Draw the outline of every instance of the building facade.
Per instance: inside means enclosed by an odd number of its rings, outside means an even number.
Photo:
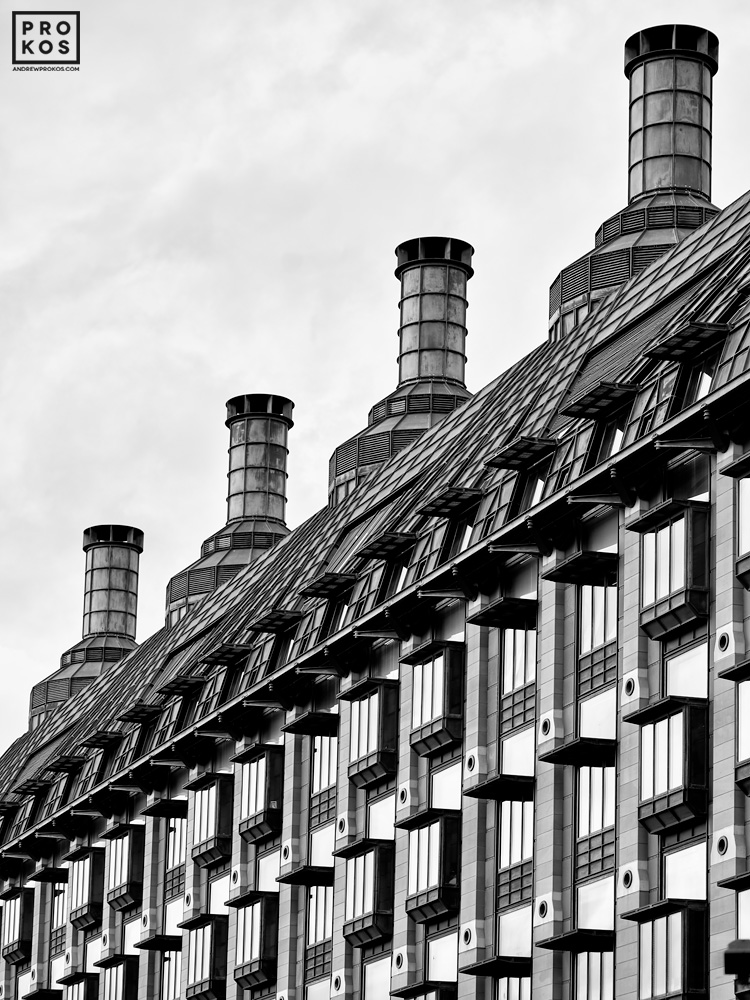
[[[466,298],[473,248],[459,239],[416,239],[398,247],[401,347],[398,388],[371,411],[368,428],[336,450],[329,473],[330,505],[290,532],[284,523],[285,460],[292,401],[263,393],[231,399],[228,525],[205,543],[201,561],[169,582],[166,628],[133,646],[140,531],[124,525],[88,528],[83,649],[117,650],[77,675],[56,673],[32,700],[32,725],[0,760],[1,1000],[335,1000],[648,1000],[750,996],[723,968],[727,944],[750,933],[750,192],[720,212],[710,202],[710,113],[719,42],[705,29],[671,24],[642,31],[625,43],[630,102],[629,206],[600,227],[596,249],[553,285],[549,340],[472,396],[463,383]],[[189,578],[209,567],[215,574],[201,591]]]

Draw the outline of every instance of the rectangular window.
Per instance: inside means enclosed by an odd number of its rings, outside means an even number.
[[[497,996],[498,1000],[531,1000],[531,981],[530,977],[506,977],[498,979]]]
[[[160,1000],[180,1000],[181,962],[181,952],[176,951],[174,952],[165,952],[162,962],[162,970],[161,991]]]
[[[186,858],[187,818],[170,818],[167,831],[166,870],[169,871],[185,863]]]
[[[750,889],[746,889],[737,893],[737,937],[740,939],[750,939]]]
[[[109,875],[108,886],[110,890],[126,884],[128,880],[129,869],[130,835],[126,834],[110,841],[109,859]]]
[[[395,792],[368,804],[368,838],[393,840],[395,836],[394,824],[395,820]]]
[[[707,867],[707,846],[705,841],[664,855],[664,897],[670,899],[690,899],[705,900],[707,893],[705,874]]]
[[[576,915],[576,926],[581,929],[614,930],[614,876],[611,875],[578,885],[576,893],[577,902]]]
[[[615,819],[615,767],[580,767],[578,771],[578,838],[587,837],[601,830],[614,825]]]
[[[390,995],[390,972],[391,960],[390,955],[365,964],[363,968],[363,981],[362,1000],[382,1000]]]
[[[216,783],[195,792],[195,833],[194,840],[195,844],[199,844],[215,836],[216,832],[217,804],[217,788]]]
[[[71,910],[75,910],[87,905],[89,900],[89,891],[91,864],[91,857],[88,855],[72,863],[70,867],[69,881],[70,902]]]
[[[68,888],[67,883],[55,883],[52,888],[51,911],[51,930],[55,930],[64,926],[68,916]]]
[[[643,537],[642,560],[642,606],[647,606],[685,587],[685,565],[686,561],[685,538],[685,518],[681,517],[655,531],[645,533]]]
[[[330,939],[333,933],[333,886],[313,886],[309,890],[307,940],[308,946]]]
[[[77,780],[73,797],[78,797],[88,793],[91,788],[96,784],[101,770],[104,757],[104,750],[99,750],[86,760],[83,765]]]
[[[750,758],[750,681],[744,681],[736,685],[738,710],[737,741],[737,759],[742,762]]]
[[[616,689],[613,687],[579,702],[579,736],[584,738],[616,740]]]
[[[681,787],[684,782],[684,759],[683,714],[679,713],[656,723],[645,725],[641,728],[641,800],[644,801]]]
[[[427,939],[427,973],[429,981],[458,982],[458,932],[454,931],[440,937]]]
[[[669,658],[666,662],[666,682],[667,694],[676,696],[706,698],[708,694],[708,644],[704,642],[698,645],[693,646]]]
[[[335,846],[335,825],[332,823],[316,829],[310,834],[309,864],[315,866],[334,867],[333,851]]]
[[[242,965],[249,962],[261,960],[261,903],[257,902],[252,905],[238,909],[237,928],[236,965]]]
[[[430,775],[430,804],[432,808],[441,809],[450,809],[459,810],[461,806],[462,787],[461,760],[448,766],[432,771]]]
[[[576,966],[575,985],[575,1000],[614,1000],[614,971],[613,954],[609,952],[580,952],[575,957]]]
[[[189,930],[188,985],[195,985],[211,978],[211,953],[213,925],[209,923],[200,927]]]
[[[640,925],[640,983],[639,996],[640,1000],[649,1000],[669,994],[681,992],[682,986],[682,914],[674,913]]]
[[[373,912],[374,904],[374,852],[371,851],[358,857],[348,859],[346,867],[346,890],[345,919],[349,921]]]
[[[523,861],[531,859],[533,851],[534,804],[530,801],[506,801],[501,802],[500,829],[500,847],[499,852],[501,869],[517,864]]]
[[[312,775],[311,793],[316,794],[331,786],[335,785],[337,772],[337,737],[315,736],[313,740]]]
[[[104,969],[104,983],[103,996],[104,1000],[123,1000],[124,968],[124,964],[119,964],[114,966],[110,966]]]
[[[738,483],[738,555],[743,555],[750,552],[750,479],[740,479]]]
[[[521,908],[499,912],[497,920],[497,954],[507,958],[522,957],[530,957],[532,949],[532,906],[526,906]]]
[[[257,864],[257,880],[256,878],[257,890],[265,892],[279,892],[279,885],[276,880],[279,875],[280,869],[280,858],[281,854],[280,849],[277,849],[258,857]]]
[[[242,764],[241,779],[241,818],[245,819],[263,810],[265,806],[266,762],[265,755],[251,761]]]
[[[350,760],[355,761],[378,749],[379,723],[379,707],[380,703],[379,692],[375,691],[367,697],[351,702]]]
[[[430,661],[415,664],[413,670],[412,711],[412,729],[418,728],[434,719],[441,717],[444,712],[444,673],[445,665],[444,656],[440,654]]]
[[[4,948],[19,939],[21,931],[21,910],[22,900],[20,896],[15,897],[6,901],[3,908],[2,933],[2,947]]]
[[[608,643],[617,640],[617,586],[580,586],[579,654],[583,655]]]
[[[501,773],[523,776],[533,776],[534,772],[536,747],[534,727],[529,727],[501,740]]]
[[[440,879],[440,864],[441,826],[439,822],[435,822],[429,825],[409,831],[408,893],[410,895],[438,886]]]
[[[502,695],[506,695],[535,680],[536,656],[536,630],[506,629],[503,632],[503,641]]]

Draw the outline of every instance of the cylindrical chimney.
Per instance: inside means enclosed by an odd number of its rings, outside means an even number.
[[[136,628],[139,556],[143,549],[143,531],[130,526],[106,524],[89,527],[83,532],[83,547],[86,557],[83,626],[83,639],[103,634],[124,636],[135,640]]]
[[[294,403],[286,397],[267,394],[239,395],[227,401],[227,415],[226,424],[230,429],[228,488],[228,522],[246,519],[261,519],[285,523],[287,447],[288,430],[293,426],[292,413]]]
[[[625,72],[630,88],[629,121],[629,201],[666,189],[685,191],[711,201],[711,149],[712,79],[718,68],[718,39],[711,31],[691,25],[671,24],[652,27],[632,35],[625,44]]]
[[[473,272],[471,265],[473,247],[462,240],[440,237],[427,237],[406,241],[396,248],[398,263],[395,273],[401,283],[399,344],[399,385],[419,380],[441,379],[465,385],[465,366],[466,312],[467,306],[466,285]]]

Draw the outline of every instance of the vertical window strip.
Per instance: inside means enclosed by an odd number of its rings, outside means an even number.
[[[740,479],[738,483],[738,555],[743,555],[750,552],[750,479]]]
[[[500,830],[500,870],[532,858],[533,846],[534,803],[530,801],[514,801],[506,800],[501,803]]]
[[[217,785],[213,784],[205,788],[198,790],[195,794],[195,841],[198,845],[216,835],[216,825]]]
[[[444,656],[441,654],[430,661],[415,664],[413,670],[412,713],[412,728],[416,729],[441,716],[444,710]]]
[[[242,764],[241,781],[241,818],[245,819],[263,810],[265,805],[266,765],[265,755],[254,760]]]
[[[188,985],[193,985],[210,979],[211,964],[212,924],[207,924],[189,931]]]
[[[166,871],[169,871],[185,863],[186,857],[186,841],[187,819],[183,818],[170,818],[167,835]]]
[[[584,585],[580,587],[579,599],[580,603],[579,655],[583,655],[608,643],[616,641],[617,635],[617,586],[607,586],[609,587]]]
[[[640,981],[639,996],[640,1000],[647,1000],[680,991],[682,987],[682,914],[674,913],[640,925]]]
[[[83,858],[72,863],[70,869],[70,898],[71,910],[75,910],[84,906],[88,903],[89,893],[90,871],[91,859],[89,854]]]
[[[506,695],[518,689],[535,680],[536,654],[536,630],[505,629],[503,633],[503,651],[502,694]]]
[[[441,834],[440,821],[409,831],[408,893],[410,895],[439,885],[439,870],[441,847]]]
[[[737,727],[737,761],[744,762],[750,758],[750,681],[743,681],[737,685],[738,722]]]
[[[350,740],[351,760],[355,761],[377,750],[379,722],[379,692],[375,691],[370,696],[351,703],[351,725]]]
[[[308,904],[308,947],[332,938],[333,930],[333,886],[314,886],[310,888]]]
[[[312,773],[312,794],[316,794],[335,784],[337,772],[337,737],[315,736],[313,740]],[[354,714],[354,708],[352,708],[352,722]]]
[[[237,935],[237,954],[236,965],[243,965],[249,962],[260,960],[261,910],[261,903],[257,902],[249,906],[238,910]]]
[[[110,842],[109,861],[109,889],[123,885],[128,882],[129,864],[130,835],[126,834],[122,837],[116,838]]]
[[[347,921],[352,920],[374,911],[374,852],[370,851],[366,854],[347,860],[345,917]]]
[[[21,897],[17,896],[12,899],[6,901],[3,908],[2,933],[2,943],[3,949],[20,938],[21,911]]]
[[[162,963],[162,971],[161,994],[160,1000],[180,1000],[181,972],[181,952],[175,951],[173,952],[165,952]]]
[[[587,837],[615,824],[615,767],[580,767],[578,773],[578,838]]]
[[[657,530],[645,533],[642,538],[642,606],[646,607],[684,587],[686,554],[685,545],[685,518],[681,517]]]
[[[684,751],[683,715],[680,713],[655,723],[644,725],[641,730],[641,801],[645,801],[682,786],[684,782]]]
[[[614,965],[612,952],[581,952],[576,955],[576,979],[575,1000],[614,1000]]]

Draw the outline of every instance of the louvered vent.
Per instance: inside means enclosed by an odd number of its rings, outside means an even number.
[[[677,226],[687,228],[697,228],[701,226],[703,221],[701,209],[697,208],[681,207],[677,206]]]
[[[592,258],[591,267],[591,285],[592,289],[604,288],[623,283],[630,277],[630,255],[628,249],[622,249]]]
[[[67,679],[48,680],[47,685],[46,702],[57,702],[67,700],[70,690],[70,685]]]
[[[220,586],[235,577],[242,567],[238,565],[229,565],[225,566],[219,566],[217,569],[217,586]]]
[[[621,217],[621,230],[623,234],[635,232],[645,229],[645,214],[644,210],[639,210],[625,213]]]
[[[663,206],[663,207],[648,208],[648,228],[666,228],[674,226],[675,222],[674,206]]]
[[[169,602],[186,597],[187,592],[187,574],[186,572],[172,578],[169,588],[170,589]]]
[[[390,442],[388,433],[383,433],[363,438],[360,440],[359,453],[359,464],[370,464],[385,461],[390,455]]]
[[[583,258],[571,265],[562,272],[562,301],[567,302],[572,298],[588,290],[588,258]]]
[[[31,702],[32,708],[37,708],[43,706],[46,701],[46,685],[44,682],[37,685],[32,689]]]
[[[390,415],[396,415],[406,413],[406,398],[398,398],[393,400],[389,401],[388,407]]]
[[[606,242],[620,235],[620,219],[619,216],[606,221],[603,226],[604,240]]]
[[[431,411],[431,395],[419,394],[410,396],[408,402],[408,411],[411,413],[426,413]]]
[[[116,662],[123,658],[129,651],[125,649],[121,648],[105,647],[103,650],[103,660],[106,662]]]
[[[394,454],[414,443],[425,432],[422,430],[394,430],[392,437],[392,446]]]
[[[719,211],[715,209],[704,209],[704,216],[706,221],[715,217],[719,214]]]
[[[188,590],[188,594],[192,595],[206,593],[215,588],[215,574],[213,566],[194,570],[189,573]]]
[[[372,408],[370,416],[370,423],[374,423],[377,422],[385,417],[387,413],[387,405],[385,401],[377,404]]]
[[[603,226],[600,226],[595,235],[595,248],[601,246],[603,239]]]
[[[453,411],[457,402],[456,397],[449,395],[434,395],[432,398],[432,412],[439,413],[448,413]]]
[[[554,312],[560,308],[561,302],[561,275],[558,275],[550,288],[549,309],[549,315],[552,316]]]
[[[666,253],[673,246],[670,244],[658,246],[636,247],[633,250],[633,274],[638,273]]]
[[[345,443],[338,448],[336,454],[336,475],[338,476],[355,468],[357,459],[357,442],[354,440]]]

